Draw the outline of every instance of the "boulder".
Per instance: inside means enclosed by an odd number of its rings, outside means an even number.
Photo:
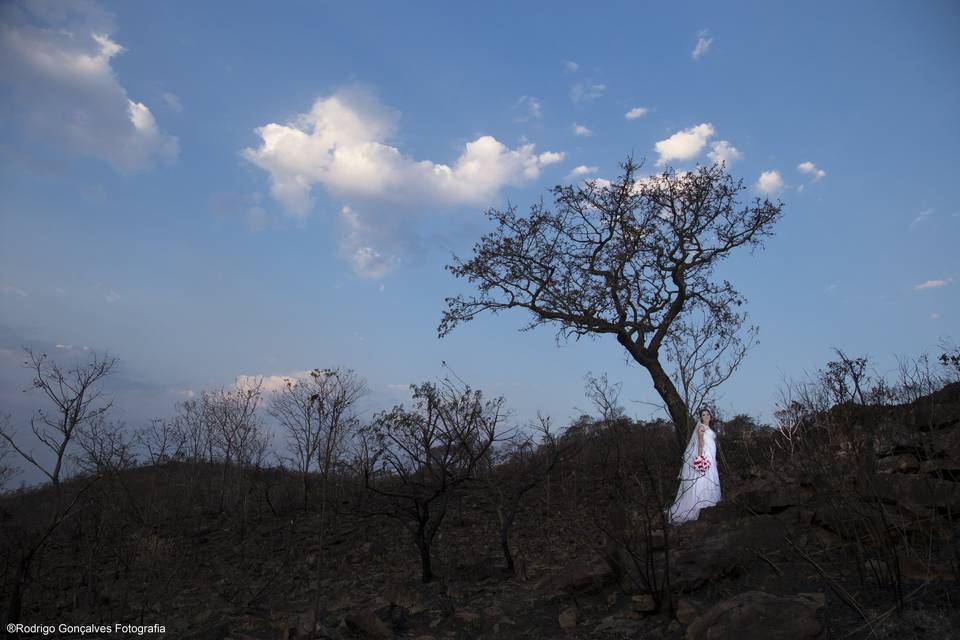
[[[682,598],[677,601],[675,614],[677,619],[681,624],[688,625],[692,623],[702,608],[702,604],[698,601],[688,598]]]
[[[657,607],[653,597],[648,594],[639,594],[637,595],[633,595],[631,599],[631,609],[640,612],[647,613],[655,611]]]
[[[823,600],[814,594],[803,594],[792,596],[782,596],[760,591],[747,591],[715,604],[694,620],[687,629],[686,640],[698,640],[712,638],[736,638],[740,640],[812,640],[820,634],[822,627],[816,616],[816,611],[823,606]]]
[[[609,563],[597,558],[579,558],[571,561],[564,566],[546,575],[535,584],[534,589],[551,596],[579,593],[587,593],[599,590],[614,580],[614,573]]]
[[[576,609],[571,606],[563,609],[560,613],[558,617],[559,626],[564,629],[569,629],[575,627],[577,623]]]
[[[376,611],[371,609],[367,609],[349,613],[346,617],[345,621],[347,628],[360,637],[372,640],[388,640],[394,638],[394,634],[393,630],[389,624],[379,617]]]
[[[877,463],[877,473],[914,473],[918,471],[920,467],[920,462],[914,453],[903,453],[901,454],[886,456],[879,459]]]
[[[949,508],[954,512],[960,511],[960,493],[957,489],[957,483],[943,480],[938,480],[927,476],[900,474],[875,475],[874,489],[879,496],[893,502],[900,503],[912,511],[918,512],[924,508]]]

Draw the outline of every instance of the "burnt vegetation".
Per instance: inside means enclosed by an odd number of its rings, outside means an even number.
[[[630,420],[617,403],[618,387],[588,374],[585,393],[597,409],[555,433],[546,417],[522,430],[511,424],[502,401],[446,380],[412,386],[413,406],[398,406],[361,422],[348,411],[363,382],[344,371],[317,373],[319,394],[347,400],[346,411],[320,409],[313,415],[322,434],[311,469],[260,454],[261,424],[249,410],[258,389],[212,393],[179,404],[176,416],[132,433],[94,411],[74,425],[61,465],[74,471],[37,488],[8,489],[1,498],[5,599],[24,619],[164,621],[177,637],[355,637],[448,629],[467,638],[497,630],[507,638],[560,627],[573,616],[577,634],[658,628],[669,638],[709,615],[711,604],[761,591],[782,595],[820,593],[810,604],[821,633],[871,637],[950,628],[960,572],[957,517],[960,473],[960,378],[951,353],[900,360],[895,381],[866,373],[870,362],[838,352],[837,358],[800,381],[784,381],[775,425],[760,424],[748,415],[718,416],[723,501],[690,524],[664,528],[663,513],[676,491],[676,469],[664,452],[676,445],[670,423]],[[746,606],[781,607],[752,595]],[[304,439],[288,433],[290,451],[297,452]],[[350,394],[329,378],[351,379]]]
[[[629,157],[617,182],[554,188],[555,211],[538,204],[523,218],[512,208],[487,212],[497,227],[449,269],[479,287],[479,294],[450,297],[438,331],[441,336],[482,312],[521,307],[533,316],[528,328],[553,322],[560,337],[610,334],[649,375],[665,419],[637,420],[620,404],[621,384],[587,373],[584,393],[594,408],[564,426],[540,412],[532,425],[514,421],[504,397],[491,397],[454,374],[410,386],[410,401],[366,416],[359,408],[368,383],[350,368],[322,368],[268,390],[261,379],[199,393],[143,426],[115,421],[104,388],[117,359],[98,355],[69,369],[29,350],[23,364],[39,407],[25,429],[9,415],[0,417],[0,596],[9,622],[165,624],[170,638],[214,639],[572,637],[945,638],[955,633],[960,592],[960,349],[946,342],[916,357],[899,357],[893,375],[877,372],[870,357],[838,350],[819,370],[781,381],[773,425],[744,414],[727,416],[713,406],[723,498],[695,521],[668,527],[665,513],[678,489],[678,462],[700,406],[714,405],[717,393],[756,342],[757,327],[745,327],[744,299],[729,282],[713,279],[716,264],[739,247],[759,247],[781,213],[782,204],[758,199],[743,207],[735,199],[744,188],[719,165],[643,178]],[[36,487],[12,487],[22,467],[32,467],[46,479]]]

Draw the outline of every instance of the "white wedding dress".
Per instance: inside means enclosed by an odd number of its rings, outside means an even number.
[[[703,474],[692,466],[697,450],[697,431],[700,425],[695,428],[684,453],[681,469],[679,474],[680,484],[676,498],[667,515],[669,523],[676,524],[697,519],[701,509],[715,505],[720,501],[721,492],[716,460],[716,432],[707,425],[704,431],[703,456],[710,461],[710,468]]]

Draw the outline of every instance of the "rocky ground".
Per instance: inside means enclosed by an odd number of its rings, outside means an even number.
[[[957,519],[960,515],[960,413],[953,409],[905,429],[873,452],[876,462],[859,493],[833,495],[802,467],[784,475],[738,453],[731,442],[721,475],[725,499],[692,522],[660,532],[636,545],[622,539],[636,520],[632,506],[610,502],[602,488],[585,481],[575,491],[555,485],[549,498],[542,486],[528,496],[511,535],[519,570],[508,574],[499,550],[493,517],[469,502],[452,510],[434,546],[435,581],[420,582],[420,563],[409,536],[394,520],[339,515],[326,535],[320,580],[321,638],[491,639],[496,638],[680,638],[693,639],[960,638],[960,574]],[[92,550],[67,536],[56,539],[25,598],[25,621],[163,623],[171,639],[296,640],[307,637],[317,592],[318,514],[294,512],[249,523],[241,544],[236,522],[209,513],[129,531],[127,543],[136,547],[136,563],[121,567],[109,547]],[[668,547],[674,608],[656,601],[642,587],[643,574],[664,580],[662,568]],[[95,603],[77,597],[91,579],[97,582]],[[653,563],[647,573],[629,560],[631,550]],[[608,536],[597,528],[600,522],[615,523]],[[863,504],[863,518],[850,515]],[[903,606],[896,609],[898,587]]]

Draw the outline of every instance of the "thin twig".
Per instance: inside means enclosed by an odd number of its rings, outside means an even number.
[[[753,553],[762,560],[770,566],[781,578],[784,574],[782,570],[760,551],[756,549],[751,547],[746,548]]]
[[[834,578],[829,575],[807,554],[797,546],[789,536],[784,536],[785,539],[798,554],[802,558],[812,565],[831,587],[840,598],[860,615],[862,619],[866,621],[867,617],[862,607],[857,602]]]
[[[847,638],[863,630],[870,626],[872,630],[873,625],[897,610],[898,607],[896,605],[883,613],[879,614],[869,621],[846,634],[843,638]],[[913,596],[930,583],[925,581],[909,594],[903,598],[904,602]]]

